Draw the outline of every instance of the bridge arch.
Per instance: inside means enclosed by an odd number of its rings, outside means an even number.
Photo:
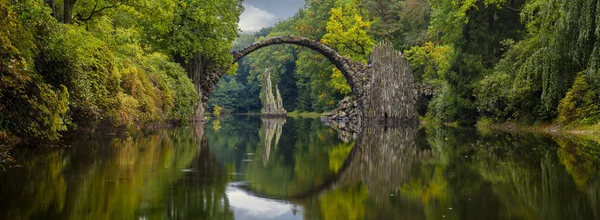
[[[362,94],[360,92],[359,84],[357,81],[356,73],[357,67],[361,67],[363,66],[360,62],[353,61],[341,55],[331,48],[317,41],[305,37],[295,36],[280,36],[269,38],[253,43],[238,51],[233,51],[232,53],[235,63],[244,57],[262,48],[274,45],[288,44],[300,46],[308,48],[321,54],[325,57],[341,71],[352,90],[356,100],[359,100],[358,94]],[[362,108],[360,101],[358,102],[359,108]]]
[[[402,53],[395,51],[391,45],[380,45],[374,47],[371,56],[371,62],[368,66],[356,61],[351,60],[341,55],[331,48],[317,41],[308,38],[297,36],[279,36],[270,38],[251,44],[240,50],[231,52],[234,63],[246,56],[262,48],[274,45],[289,44],[309,48],[323,55],[340,70],[351,88],[356,101],[359,119],[359,125],[364,121],[383,123],[418,123],[415,105],[417,93],[409,63]],[[190,75],[195,84],[201,98],[201,101],[194,112],[196,118],[201,118],[204,112],[203,105],[207,102],[217,83],[225,73],[227,69],[214,68],[205,72],[195,73]],[[195,66],[205,66],[200,63]]]
[[[242,49],[238,51],[233,51],[232,54],[234,58],[234,63],[238,61],[244,57],[262,48],[274,45],[284,44],[288,44],[300,46],[308,48],[313,50],[323,55],[332,63],[343,73],[347,80],[349,84],[353,84],[351,61],[347,58],[342,56],[331,48],[319,42],[305,37],[295,36],[280,36],[266,39],[249,45]]]

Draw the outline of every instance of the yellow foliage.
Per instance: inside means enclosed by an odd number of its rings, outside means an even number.
[[[326,33],[321,40],[322,43],[330,45],[337,49],[340,54],[358,61],[366,62],[366,59],[371,53],[374,43],[373,39],[367,33],[371,25],[369,21],[365,21],[358,13],[358,10],[350,4],[346,5],[347,6],[336,8],[332,8],[330,12],[330,17],[326,27]]]
[[[588,122],[596,122],[595,117],[599,117],[600,111],[596,103],[597,96],[594,90],[589,86],[587,78],[585,74],[581,74],[576,78],[571,90],[567,93],[566,97],[561,100],[558,106],[558,122],[563,123],[571,122],[577,120],[584,120],[588,117]]]
[[[220,124],[220,122],[217,118],[217,120],[213,121],[212,127],[215,132],[221,131],[219,130],[222,128]]]
[[[213,111],[213,115],[218,118],[220,116],[222,109],[223,108],[218,105],[215,105]]]
[[[327,193],[320,198],[321,210],[323,214],[323,219],[349,219],[347,220],[361,219],[365,219],[365,202],[367,201],[369,193],[367,187],[363,184],[356,184],[336,189]]]
[[[445,45],[436,45],[430,41],[428,41],[422,46],[415,46],[409,50],[405,51],[407,58],[410,62],[412,67],[415,69],[421,69],[423,72],[423,78],[431,80],[436,79],[444,78],[445,74],[449,72],[452,65],[452,57],[455,49],[451,46]]]

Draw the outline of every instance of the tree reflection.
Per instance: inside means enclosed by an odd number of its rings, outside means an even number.
[[[0,175],[0,194],[12,198],[1,200],[0,219],[28,219],[42,216],[47,219],[115,219],[154,218],[175,218],[204,217],[210,219],[234,218],[229,208],[225,190],[228,179],[226,169],[217,164],[204,139],[202,127],[195,127],[161,131],[121,138],[97,138],[72,148],[52,149],[25,149],[14,154],[23,158],[23,168],[10,169],[5,175]],[[26,175],[17,175],[20,171]]]
[[[51,149],[23,149],[13,152],[14,158],[25,163],[22,168],[12,168],[0,174],[0,219],[27,219],[43,217],[47,219],[128,219],[135,218],[158,219],[234,219],[232,204],[241,203],[228,196],[228,182],[240,181],[246,197],[273,197],[286,200],[293,204],[282,205],[276,201],[263,204],[279,204],[281,209],[296,207],[306,219],[438,219],[442,218],[465,219],[600,219],[600,139],[564,136],[546,137],[538,135],[483,132],[472,129],[462,129],[427,126],[418,129],[410,127],[364,127],[361,134],[344,135],[345,141],[339,139],[340,133],[315,120],[291,119],[275,120],[246,117],[231,118],[223,117],[220,121],[220,130],[198,127],[163,130],[116,138],[94,138],[71,148]]]
[[[271,147],[276,148],[279,144],[279,140],[281,136],[282,132],[283,125],[285,124],[286,120],[285,118],[262,118],[262,123],[263,121],[261,132],[261,138],[263,141],[263,166],[266,166],[269,160],[270,153]]]
[[[262,157],[255,157],[247,163],[243,170],[244,179],[249,182],[250,189],[268,197],[294,197],[305,194],[318,187],[334,176],[335,170],[330,169],[330,156],[333,149],[342,143],[335,138],[336,132],[330,128],[323,126],[318,120],[295,120],[288,117],[287,121],[280,119],[264,119],[260,136],[261,140],[255,154]],[[346,154],[337,156],[345,158]],[[285,136],[280,135],[287,132]]]
[[[488,133],[479,133],[475,130],[432,127],[423,128],[419,131],[408,128],[380,128],[372,127],[365,129],[358,139],[350,160],[334,183],[327,189],[300,201],[306,209],[306,216],[329,219],[349,219],[356,218],[377,219],[416,218],[433,219],[444,218],[465,219],[508,218],[539,219],[594,219],[598,218],[599,178],[599,142],[574,138],[551,138],[535,135]],[[353,212],[339,212],[349,206],[359,214],[349,215]]]

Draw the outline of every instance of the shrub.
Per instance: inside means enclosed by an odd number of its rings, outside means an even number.
[[[0,48],[0,130],[33,140],[56,140],[60,137],[59,132],[66,130],[65,115],[68,109],[68,102],[69,94],[67,88],[63,86],[54,87],[44,82],[42,77],[33,70],[33,57],[36,53],[33,35],[26,30],[17,18],[17,13],[10,8],[6,0],[0,0]]]
[[[572,87],[567,94],[566,97],[561,100],[558,109],[558,123],[567,123],[576,121],[580,121],[584,123],[593,123],[599,120],[600,113],[600,109],[598,105],[598,97],[595,91],[590,87],[588,78],[584,73],[580,73],[577,77]]]

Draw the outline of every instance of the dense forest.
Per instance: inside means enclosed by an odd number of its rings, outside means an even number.
[[[103,125],[118,127],[131,127],[150,122],[173,120],[187,121],[198,101],[198,94],[186,71],[186,65],[190,59],[206,60],[217,66],[231,65],[232,59],[230,54],[231,44],[238,36],[237,24],[243,8],[239,0],[155,0],[0,0],[0,132],[0,140],[10,139],[35,142],[59,140],[62,132]]]
[[[479,118],[496,122],[517,121],[528,123],[594,124],[600,120],[600,3],[596,0],[308,0],[294,16],[252,35],[240,35],[237,25],[243,7],[240,0],[7,0],[0,0],[0,117],[0,140],[15,139],[37,141],[58,140],[63,132],[101,125],[129,127],[168,120],[187,121],[198,102],[197,90],[188,76],[193,70],[189,62],[209,63],[212,67],[229,68],[232,59],[230,51],[271,36],[296,35],[312,38],[330,46],[346,57],[366,63],[374,45],[387,42],[404,53],[411,63],[417,82],[437,88],[433,97],[420,97],[419,108],[422,116],[431,120],[472,124]],[[260,110],[263,86],[262,74],[269,70],[273,83],[280,87],[286,111],[324,112],[335,108],[338,101],[352,93],[340,72],[322,56],[308,49],[281,45],[264,48],[238,62],[236,72],[223,77],[209,102],[209,110],[218,104],[227,112],[256,112]]]
[[[515,121],[526,123],[594,124],[600,120],[600,19],[600,3],[596,0],[462,0],[458,1],[440,0],[307,0],[305,7],[294,16],[252,35],[243,35],[234,42],[235,49],[270,36],[287,35],[299,35],[319,40],[351,58],[363,61],[369,56],[371,45],[388,41],[397,49],[404,52],[411,63],[417,81],[437,88],[433,96],[419,99],[419,111],[422,116],[434,121],[473,124],[478,118],[496,122]],[[260,111],[261,73],[270,71],[274,82],[279,84],[285,109],[289,111],[310,111],[323,112],[335,108],[338,101],[351,92],[342,75],[323,57],[309,50],[293,46],[273,46],[251,55],[238,63],[237,75],[227,76],[220,82],[209,103],[209,108],[218,105],[232,112]]]

